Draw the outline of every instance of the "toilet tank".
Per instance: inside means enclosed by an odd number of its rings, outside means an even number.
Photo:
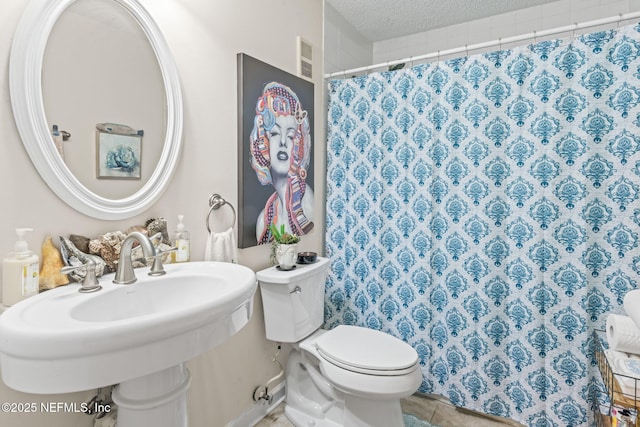
[[[329,269],[330,264],[327,258],[318,257],[317,262],[310,264],[296,264],[295,270],[283,271],[274,266],[256,273],[262,297],[266,334],[267,339],[274,341],[291,343],[298,342],[320,328],[324,319],[324,300],[325,282]]]

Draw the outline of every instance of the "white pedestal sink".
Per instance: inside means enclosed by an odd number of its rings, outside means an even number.
[[[186,392],[191,381],[184,362],[218,345],[237,332],[247,323],[252,313],[253,299],[257,284],[254,271],[236,264],[210,262],[193,262],[165,265],[167,274],[159,277],[147,276],[148,268],[136,269],[137,282],[130,285],[112,284],[113,274],[100,279],[103,290],[87,294],[77,292],[79,285],[69,285],[45,292],[16,304],[0,316],[0,369],[6,386],[23,392],[45,394],[75,392],[119,383],[112,397],[119,406],[118,427],[150,425],[172,427],[187,426],[186,407]]]

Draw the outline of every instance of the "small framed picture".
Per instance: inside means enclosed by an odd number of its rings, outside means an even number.
[[[141,160],[142,140],[143,132],[139,131],[125,134],[102,130],[103,126],[98,125],[96,133],[96,141],[97,145],[96,150],[97,157],[96,164],[96,173],[98,179],[141,179]]]

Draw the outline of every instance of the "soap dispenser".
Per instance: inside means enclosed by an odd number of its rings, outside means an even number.
[[[190,234],[187,230],[183,222],[184,215],[178,215],[178,222],[177,227],[172,240],[173,245],[176,249],[173,253],[173,262],[188,262],[190,259]]]
[[[18,239],[14,247],[14,251],[9,253],[7,257],[3,259],[2,286],[2,304],[5,306],[10,306],[30,296],[37,294],[39,290],[39,258],[37,254],[29,250],[25,237],[26,233],[34,230],[27,228],[18,228],[16,231]]]

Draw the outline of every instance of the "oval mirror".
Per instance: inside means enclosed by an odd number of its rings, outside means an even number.
[[[36,169],[52,190],[71,207],[91,217],[113,220],[131,217],[149,208],[162,194],[174,173],[181,149],[183,119],[181,94],[177,69],[160,29],[138,0],[92,0],[100,3],[99,8],[93,4],[70,8],[74,4],[90,0],[32,0],[25,10],[15,34],[10,57],[10,92],[15,121],[23,143]],[[110,60],[121,69],[120,75],[134,80],[119,83],[117,79],[107,82],[87,80],[85,86],[76,86],[82,74],[57,79],[48,77],[57,75],[51,68],[56,62],[49,57],[61,54],[49,44],[53,29],[58,40],[59,26],[64,25],[72,15],[85,15],[90,9],[102,22],[90,24],[93,32],[103,24],[116,25],[116,33],[128,33],[135,41],[137,32],[143,34],[150,53],[145,55],[140,49],[129,60],[117,58],[118,44],[111,49],[102,45],[94,49],[105,52],[95,56],[99,62],[88,67],[105,67]],[[65,117],[59,112],[68,110],[57,107],[75,103],[85,105],[115,105],[111,110],[95,109],[101,113],[87,114],[80,132],[72,133],[63,157],[55,145],[51,124],[60,121],[60,133],[66,131],[64,122],[77,123],[79,117]],[[138,170],[129,169],[114,177],[110,170],[102,171],[100,165],[102,147],[113,147],[114,139],[126,142],[126,149],[139,157]],[[137,71],[149,62],[152,75],[154,66],[161,86],[155,90],[136,82]],[[86,97],[92,86],[102,84],[112,89],[98,88]],[[107,7],[115,10],[113,18],[104,18]],[[139,110],[150,110],[143,118],[132,113]],[[121,130],[128,127],[113,122],[134,126],[129,134]],[[125,10],[125,18],[118,17],[116,11]],[[110,38],[102,34],[97,34],[95,39]],[[79,63],[73,71],[83,73]],[[48,98],[43,97],[43,80]],[[85,53],[73,61],[91,56]],[[110,91],[118,94],[109,101]],[[52,45],[61,42],[51,40]]]

